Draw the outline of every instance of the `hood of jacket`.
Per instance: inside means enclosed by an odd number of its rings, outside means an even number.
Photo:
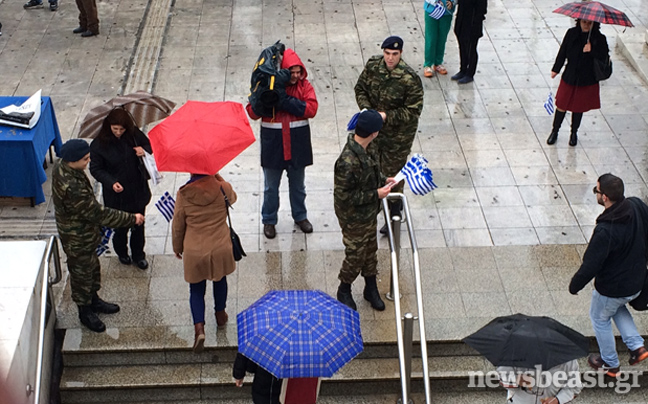
[[[634,217],[634,212],[633,208],[631,204],[626,198],[620,201],[615,203],[611,206],[606,209],[600,214],[596,220],[597,223],[605,222],[616,223],[627,223],[631,221]]]
[[[206,206],[211,204],[219,197],[223,197],[217,180],[212,176],[208,176],[185,185],[180,188],[179,192],[185,200],[194,205],[201,206]]]
[[[299,57],[292,48],[287,48],[284,53],[281,65],[281,69],[288,69],[294,66],[300,66],[302,69],[302,80],[307,78],[307,71],[304,65]]]

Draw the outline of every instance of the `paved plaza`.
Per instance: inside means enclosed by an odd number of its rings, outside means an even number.
[[[550,70],[563,36],[574,20],[551,12],[567,0],[490,0],[484,36],[479,43],[479,64],[474,83],[460,85],[449,79],[457,70],[459,56],[454,33],[449,34],[445,61],[450,75],[424,78],[425,102],[413,151],[428,158],[438,189],[424,197],[407,194],[423,266],[428,339],[458,340],[495,316],[523,312],[534,315],[551,315],[591,337],[588,293],[571,296],[566,290],[601,210],[591,190],[598,176],[609,171],[621,177],[626,182],[626,194],[648,198],[648,86],[616,46],[620,35],[643,35],[648,25],[648,0],[612,0],[607,3],[625,11],[637,28],[601,27],[610,45],[615,74],[601,85],[601,110],[585,113],[577,147],[568,146],[569,116],[555,146],[545,145],[552,119],[542,106],[549,93],[556,91],[559,79],[550,80]],[[40,88],[53,102],[64,141],[76,137],[80,122],[89,110],[126,90],[148,89],[181,105],[188,100],[246,102],[251,70],[261,50],[278,40],[295,49],[305,64],[319,101],[319,112],[311,122],[315,165],[306,169],[307,205],[314,232],[305,236],[291,220],[285,177],[276,239],[264,238],[260,214],[264,186],[258,141],[220,172],[239,194],[231,218],[249,255],[231,277],[228,310],[236,314],[271,288],[320,288],[333,295],[343,254],[341,234],[333,209],[333,165],[347,139],[346,123],[357,110],[353,88],[366,60],[381,51],[379,45],[388,35],[400,35],[405,41],[403,59],[422,75],[424,35],[422,0],[175,0],[99,0],[100,36],[85,39],[71,33],[77,25],[77,8],[71,0],[61,0],[58,11],[23,9],[21,0],[0,1],[0,95],[30,95]],[[121,266],[115,258],[103,257],[105,298],[120,301],[122,312],[106,320],[109,332],[97,335],[81,329],[68,293],[62,293],[60,327],[69,328],[66,350],[94,346],[189,346],[194,338],[180,262],[172,256],[170,227],[151,202],[147,211],[146,233],[151,269],[145,272]],[[50,181],[44,184],[46,202],[36,207],[0,205],[0,236],[29,238],[54,234]],[[365,339],[372,342],[396,340],[392,304],[382,313],[372,311],[358,293]],[[152,188],[154,202],[166,191],[173,194],[189,179],[187,174],[166,173],[162,183]],[[224,332],[208,336],[207,346],[236,344],[236,325],[231,322]],[[389,273],[386,238],[380,238],[380,290],[386,292]],[[414,300],[410,269],[403,270],[404,306],[408,310]],[[646,332],[648,317],[638,316],[638,326]],[[144,88],[133,89],[136,77]],[[211,334],[216,332],[213,324],[206,324]],[[257,136],[260,124],[251,122]]]

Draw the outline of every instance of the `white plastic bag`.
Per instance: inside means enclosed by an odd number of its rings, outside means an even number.
[[[142,159],[147,170],[149,174],[151,181],[153,185],[157,185],[161,181],[163,177],[158,170],[155,160],[153,155],[144,150],[144,155]]]

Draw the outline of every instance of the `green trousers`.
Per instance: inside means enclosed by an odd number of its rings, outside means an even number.
[[[377,276],[377,248],[378,248],[376,231],[377,227],[377,220],[375,215],[373,219],[365,223],[347,223],[342,227],[343,241],[345,248],[345,257],[338,278],[342,282],[352,284],[359,274],[365,277]]]
[[[71,296],[73,301],[78,305],[87,305],[91,304],[93,295],[101,288],[101,274],[100,263],[95,251],[88,251],[88,254],[79,254],[72,256],[68,255],[67,260],[71,290]]]
[[[445,49],[447,38],[452,22],[452,15],[445,15],[438,20],[431,17],[425,12],[425,58],[424,67],[430,67],[443,64]]]

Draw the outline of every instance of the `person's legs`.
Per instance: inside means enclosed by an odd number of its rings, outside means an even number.
[[[92,304],[93,298],[101,286],[101,278],[100,265],[97,257],[95,251],[90,251],[86,253],[80,253],[76,254],[66,251],[67,257],[67,263],[70,279],[70,283],[73,301],[77,304],[79,313],[79,318],[82,324],[94,332],[101,332],[105,331],[105,325],[92,309]]]
[[[472,77],[475,75],[478,61],[478,54],[477,49],[479,38],[472,38],[468,41],[466,53],[467,51],[466,57],[468,58],[467,62],[467,66],[465,72],[467,76]]]
[[[367,225],[367,233],[365,239],[364,258],[361,273],[365,280],[365,287],[363,292],[363,296],[371,305],[376,310],[381,311],[385,309],[385,305],[380,296],[377,286],[377,250],[378,246],[376,234],[377,221],[374,216],[373,222]]]
[[[78,31],[81,32],[87,30],[87,17],[84,6],[83,4],[84,0],[75,0],[79,13],[78,19],[79,21],[79,28],[83,28],[83,31],[80,30]]]
[[[425,13],[425,46],[424,67],[431,67],[434,65],[435,55],[434,53],[436,49],[435,43],[436,37],[436,31],[437,27],[436,20],[429,16],[428,13]]]
[[[221,311],[225,310],[226,306],[226,302],[228,293],[228,288],[227,279],[225,275],[221,280],[217,281],[213,281],[213,292],[214,296],[215,308],[214,306],[215,311]]]
[[[145,241],[145,225],[143,224],[138,226],[134,226],[129,230],[131,230],[130,239],[130,247],[133,261],[138,262],[146,258],[146,255],[144,251]]]
[[[617,312],[620,306],[626,304],[616,299],[600,295],[596,290],[593,290],[592,295],[590,311],[590,317],[591,321],[599,348],[602,360],[609,366],[613,368],[619,367],[619,362],[618,355],[616,351],[615,340],[611,322],[612,318]]]
[[[99,22],[97,8],[95,0],[80,0],[83,5],[87,19],[87,30],[96,35],[99,34]]]
[[[307,211],[305,203],[306,195],[304,180],[305,182],[305,167],[295,167],[289,166],[287,172],[289,183],[289,197],[290,199],[292,216],[295,222],[299,222],[307,219]]]
[[[576,146],[577,144],[577,132],[582,120],[583,114],[584,113],[578,113],[572,112],[572,118],[571,131],[569,143],[570,146]]]
[[[561,126],[566,114],[566,111],[556,109],[555,111],[552,130],[546,142],[549,146],[556,142],[559,132]]]
[[[438,66],[443,64],[447,38],[449,32],[452,24],[452,15],[446,15],[439,19],[437,23],[436,39],[435,42],[436,48],[434,54],[433,64]]]
[[[127,244],[127,237],[129,228],[115,228],[112,239],[114,252],[121,258],[128,258],[129,256]]]
[[[262,209],[262,223],[265,224],[276,225],[278,219],[277,214],[280,205],[279,192],[279,188],[283,171],[282,169],[277,169],[263,168],[264,174],[264,199]]]
[[[644,346],[644,341],[637,329],[631,314],[624,303],[623,305],[619,307],[616,313],[613,317],[613,319],[622,337],[624,343],[630,351],[633,351]],[[621,302],[625,301],[627,303],[633,300],[638,294],[637,295],[625,298],[619,298]]]
[[[190,288],[190,305],[194,324],[204,323],[205,305],[204,297],[206,289],[206,282],[204,279],[203,281],[189,284]]]

